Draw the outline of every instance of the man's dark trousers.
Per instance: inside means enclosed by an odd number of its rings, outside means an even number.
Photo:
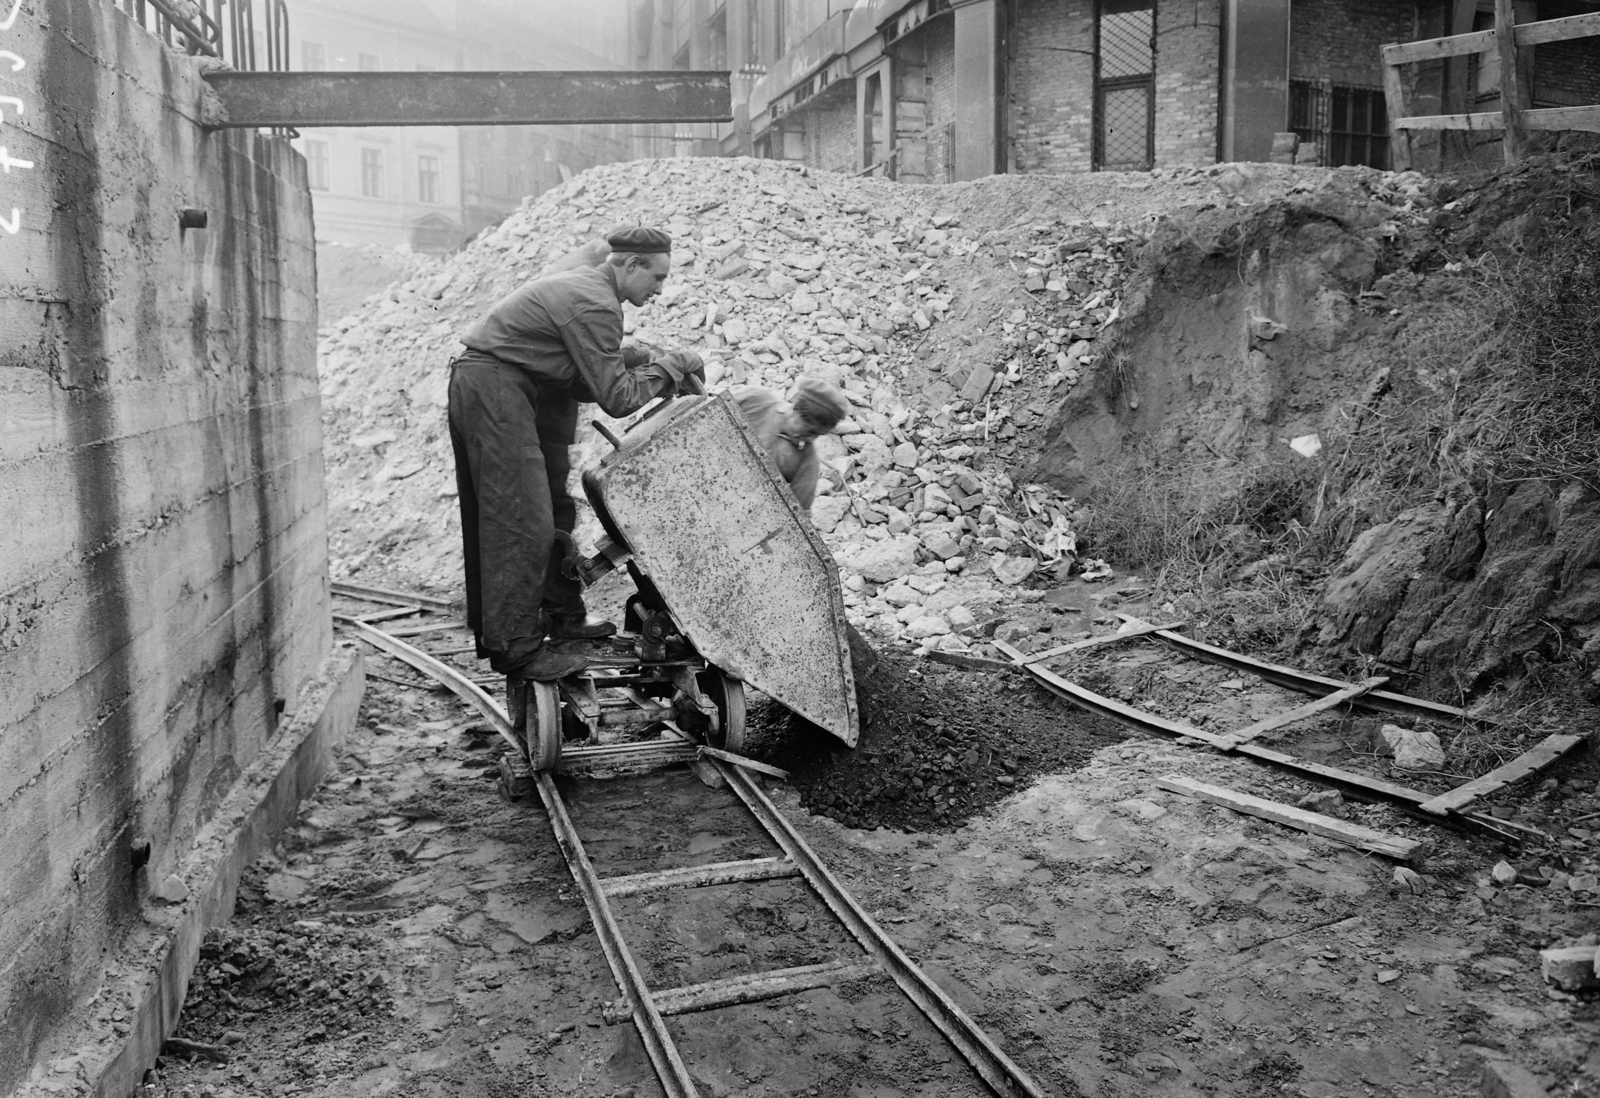
[[[541,386],[530,372],[482,354],[469,351],[453,363],[449,388],[448,419],[455,461],[462,525],[468,624],[497,672],[508,673],[530,660],[542,645],[547,620],[540,614],[584,616],[580,584],[561,575],[554,544],[556,531],[572,532],[576,507],[567,490],[570,461],[568,448],[575,439],[578,406],[568,394],[553,386]]]

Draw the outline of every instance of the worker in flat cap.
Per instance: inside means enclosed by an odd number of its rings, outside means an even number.
[[[479,656],[508,677],[546,681],[581,671],[587,660],[559,642],[602,638],[616,631],[614,624],[588,618],[579,582],[561,574],[557,532],[572,533],[577,509],[566,488],[580,402],[597,403],[608,416],[626,416],[654,398],[703,384],[704,366],[691,350],[663,353],[622,346],[624,301],[640,307],[660,292],[670,270],[671,237],[656,228],[627,227],[608,236],[609,255],[598,265],[582,265],[530,281],[500,300],[461,337],[467,349],[453,360],[447,408],[461,511],[468,623],[476,638]]]
[[[769,389],[748,385],[733,392],[734,399],[750,424],[753,434],[775,464],[802,508],[808,513],[815,496],[820,470],[820,461],[815,450],[814,439],[833,430],[847,412],[848,406],[840,388],[816,378],[801,378],[788,402]]]

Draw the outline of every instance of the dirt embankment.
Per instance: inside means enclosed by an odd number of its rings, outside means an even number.
[[[1249,178],[1230,203],[1174,213],[1143,249],[1115,340],[1056,410],[1033,475],[1113,513],[1123,540],[1212,562],[1262,566],[1320,586],[1314,636],[1339,661],[1380,665],[1437,694],[1471,697],[1508,678],[1582,680],[1600,698],[1600,465],[1577,423],[1599,416],[1587,377],[1600,346],[1593,311],[1596,189],[1591,171],[1545,165],[1471,184],[1355,172],[1308,179],[1281,196],[1253,197]]]

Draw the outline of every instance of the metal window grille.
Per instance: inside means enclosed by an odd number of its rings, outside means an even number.
[[[1096,85],[1096,113],[1094,167],[1103,170],[1148,170],[1154,163],[1154,141],[1155,10],[1153,0],[1101,0],[1097,12]]]
[[[1316,145],[1318,165],[1330,167],[1358,165],[1386,169],[1391,165],[1386,104],[1382,88],[1309,81],[1290,81],[1290,128],[1303,142]]]

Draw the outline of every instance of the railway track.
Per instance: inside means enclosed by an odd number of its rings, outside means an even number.
[[[950,661],[963,666],[1026,672],[1042,687],[1073,706],[1108,718],[1140,733],[1246,758],[1341,792],[1357,800],[1388,804],[1419,820],[1517,842],[1548,837],[1534,828],[1472,810],[1471,805],[1497,790],[1538,773],[1585,745],[1584,736],[1552,734],[1527,751],[1488,773],[1444,793],[1428,793],[1386,779],[1301,758],[1255,741],[1264,733],[1338,710],[1362,709],[1460,726],[1493,724],[1454,707],[1380,689],[1388,680],[1382,676],[1352,683],[1273,664],[1195,640],[1168,626],[1155,625],[1121,614],[1122,630],[1032,655],[1000,640],[994,644],[1009,662],[964,657]],[[1073,651],[1142,639],[1156,640],[1183,656],[1229,668],[1284,688],[1316,696],[1313,702],[1285,710],[1224,734],[1209,732],[1096,693],[1045,666],[1047,659]],[[1293,808],[1268,817],[1312,831],[1393,856],[1396,846],[1325,817],[1295,820]],[[1245,806],[1253,799],[1240,794],[1234,808],[1261,816],[1261,805]],[[1181,779],[1172,778],[1163,787],[1181,792]]]
[[[511,715],[467,675],[363,620],[350,621],[363,639],[441,684],[477,710],[526,770],[504,775],[503,787],[511,796],[531,788],[542,802],[556,843],[587,910],[621,997],[603,1010],[608,1021],[632,1020],[664,1091],[672,1098],[690,1098],[700,1093],[665,1021],[672,1016],[743,1005],[844,982],[882,977],[892,982],[971,1068],[987,1089],[996,1095],[1040,1098],[1047,1093],[956,1002],[920,969],[845,888],[761,788],[758,777],[767,768],[693,740],[681,732],[662,739],[561,748],[555,759],[538,759],[538,737],[519,730]],[[622,897],[789,880],[806,887],[824,905],[857,951],[856,956],[722,978],[668,989],[649,987],[642,962],[625,935],[613,903]],[[779,854],[684,868],[601,876],[551,772],[644,771],[684,762],[696,762],[728,787]],[[530,756],[555,766],[531,768]]]

